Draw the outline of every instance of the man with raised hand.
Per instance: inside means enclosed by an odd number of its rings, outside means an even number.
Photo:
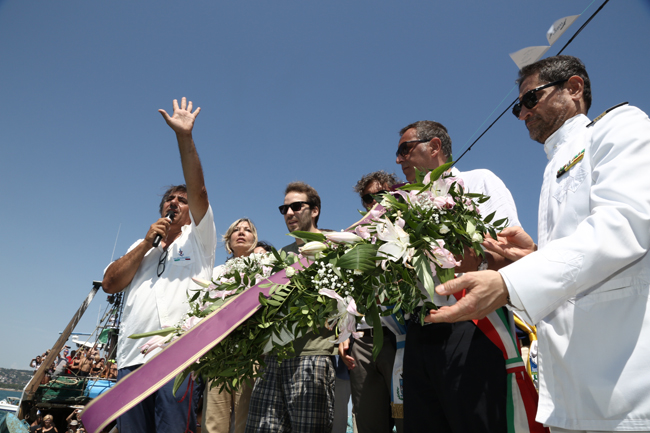
[[[117,350],[118,380],[135,370],[161,349],[157,348],[143,354],[139,348],[143,341],[128,338],[131,334],[144,333],[175,325],[182,319],[189,309],[187,293],[192,286],[192,277],[209,280],[212,274],[216,245],[216,233],[212,210],[209,203],[200,161],[192,136],[192,129],[200,108],[192,112],[192,102],[183,97],[179,108],[177,100],[173,101],[174,114],[170,116],[163,110],[159,110],[167,123],[176,134],[186,185],[171,186],[164,195],[159,207],[160,218],[150,227],[144,238],[135,242],[124,256],[114,262],[106,269],[102,285],[105,292],[113,294],[124,290],[125,296]],[[198,398],[187,398],[180,402],[182,396],[174,397],[172,393],[173,379],[142,402],[118,418],[118,429],[122,432],[170,432],[195,431],[196,425],[195,409]],[[158,235],[161,239],[159,246],[154,246],[154,241]],[[191,399],[193,406],[188,420],[188,407]]]
[[[539,249],[520,229],[506,232],[488,247],[519,260],[497,272],[471,273],[436,288],[439,294],[447,295],[466,288],[469,294],[454,306],[434,312],[428,319],[434,322],[464,320],[480,317],[508,303],[537,325],[539,344],[539,406],[536,418],[556,431],[650,431],[650,374],[646,368],[650,351],[650,307],[649,302],[650,270],[650,178],[646,173],[650,163],[650,118],[639,109],[625,104],[613,108],[592,121],[586,116],[591,104],[590,80],[582,61],[572,56],[554,56],[524,67],[519,73],[519,101],[513,108],[514,115],[525,122],[532,139],[544,145],[549,161],[545,170],[540,199],[538,238]]]
[[[293,341],[295,357],[286,359],[279,363],[274,355],[270,354],[265,359],[266,367],[262,377],[256,380],[252,393],[246,429],[246,433],[274,433],[278,432],[309,433],[328,433],[332,431],[334,417],[335,367],[331,355],[336,354],[336,347],[332,342],[335,338],[333,331],[322,330],[318,335],[311,332]],[[284,202],[279,208],[289,231],[303,231],[321,233],[317,226],[321,208],[320,197],[314,188],[302,182],[292,182],[286,187]],[[286,246],[281,250],[299,254],[299,247],[304,243],[300,238],[293,243]]]
[[[404,389],[404,426],[406,432],[432,431],[461,433],[466,432],[507,432],[506,400],[507,396],[506,368],[503,353],[471,320],[450,324],[421,324],[414,314],[408,326],[405,346],[403,383]],[[446,163],[451,154],[451,140],[445,126],[433,121],[419,121],[402,128],[396,154],[396,163],[400,164],[403,172],[409,182],[415,181],[416,174],[415,170],[426,171],[434,169]],[[466,191],[491,196],[488,201],[479,205],[480,214],[488,215],[496,211],[495,220],[508,217],[509,225],[519,225],[515,204],[509,191],[498,177],[488,170],[476,170],[461,172],[453,168],[450,175],[463,180]],[[501,255],[486,253],[485,261],[468,252],[455,272],[475,271],[490,268],[495,269],[504,265],[505,260]],[[452,304],[456,299],[452,297],[435,296],[434,303],[439,306]],[[429,297],[427,291],[422,287],[422,293]]]

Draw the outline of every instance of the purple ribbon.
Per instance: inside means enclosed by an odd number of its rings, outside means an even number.
[[[270,283],[286,284],[289,280],[284,269],[243,292],[231,301],[225,304],[149,360],[139,368],[122,379],[108,391],[91,401],[81,414],[83,423],[88,432],[98,433],[110,423],[146,398],[183,371],[226,337],[260,308],[259,299],[259,292],[268,298],[270,287],[262,288],[258,286]],[[306,259],[292,265],[293,268],[306,267],[312,263]]]

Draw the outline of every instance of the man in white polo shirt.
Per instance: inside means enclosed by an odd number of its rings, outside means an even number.
[[[407,329],[403,369],[404,409],[404,428],[406,433],[424,431],[505,433],[507,429],[506,407],[507,393],[506,369],[503,353],[471,320],[450,324],[422,324],[413,317]],[[400,164],[403,172],[409,182],[415,181],[415,168],[421,171],[434,169],[444,164],[451,154],[451,140],[445,126],[433,121],[419,121],[402,128],[396,154],[396,163]],[[496,210],[495,220],[508,217],[509,225],[519,225],[515,204],[509,191],[500,179],[490,171],[484,169],[461,172],[454,168],[450,173],[455,177],[462,179],[467,191],[491,196],[488,201],[479,205],[480,214],[488,215]],[[485,261],[467,253],[456,273],[489,268],[496,269],[504,265],[505,259],[499,255],[487,253]],[[432,300],[437,306],[453,304],[455,298],[437,296]],[[424,294],[428,297],[426,290],[422,289]]]
[[[186,185],[172,186],[164,195],[159,208],[161,218],[151,225],[144,238],[134,243],[126,254],[107,268],[101,285],[106,293],[124,292],[125,296],[117,349],[118,380],[138,368],[160,349],[155,349],[143,354],[139,348],[143,341],[127,338],[132,334],[148,332],[175,325],[180,321],[189,309],[187,293],[192,284],[192,277],[209,280],[212,274],[216,244],[216,233],[212,210],[209,203],[200,161],[192,137],[193,124],[201,108],[192,111],[192,102],[182,98],[181,106],[175,99],[173,116],[169,116],[164,110],[159,110],[168,124],[176,133]],[[196,420],[194,408],[187,417],[190,397],[181,402],[172,395],[173,379],[159,390],[117,419],[120,432],[183,432],[188,426],[191,431],[196,431]],[[154,247],[154,241],[157,235],[161,237],[160,245]],[[173,221],[165,217],[170,212],[174,213]],[[192,399],[193,406],[196,406],[196,399]]]

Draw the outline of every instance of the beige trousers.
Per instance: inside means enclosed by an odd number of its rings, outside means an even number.
[[[250,385],[245,381],[232,395],[226,391],[220,392],[218,387],[210,389],[210,383],[207,384],[204,394],[203,414],[201,431],[204,433],[243,433],[245,429],[252,389],[252,382]]]

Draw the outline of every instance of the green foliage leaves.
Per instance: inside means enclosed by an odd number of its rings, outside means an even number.
[[[327,238],[321,233],[317,233],[301,231],[293,231],[295,232],[288,233],[288,235],[297,238],[301,239],[306,242],[317,241],[323,242]]]
[[[439,265],[454,266],[455,259],[471,249],[478,256],[482,255],[481,243],[486,232],[494,237],[507,221],[503,220],[494,221],[495,212],[482,218],[476,206],[488,200],[486,196],[464,192],[461,182],[445,174],[452,164],[450,158],[447,163],[432,171],[424,185],[426,174],[416,170],[416,183],[401,186],[397,193],[385,193],[380,197],[386,213],[356,229],[358,236],[330,236],[328,240],[322,233],[294,232],[289,235],[307,242],[314,242],[310,251],[302,250],[315,262],[309,266],[298,266],[291,269],[289,284],[279,284],[266,281],[259,287],[269,287],[269,297],[259,295],[260,309],[185,372],[193,371],[212,381],[212,385],[231,392],[244,380],[249,380],[261,374],[258,366],[264,366],[264,353],[272,353],[280,361],[294,355],[293,339],[311,332],[317,333],[325,327],[335,328],[336,332],[343,332],[342,322],[353,316],[349,312],[353,299],[357,310],[373,328],[374,340],[373,357],[377,357],[382,348],[383,340],[381,317],[392,315],[404,325],[404,314],[413,314],[417,307],[424,304],[421,317],[430,309],[438,308],[430,301],[435,299],[435,286],[438,281],[444,283],[454,277],[454,269],[444,269]],[[244,269],[220,280],[217,285],[220,292],[233,291],[240,293],[260,279],[261,267],[252,262],[245,262]],[[199,290],[191,296],[193,315],[202,317],[223,306],[228,300],[209,298],[205,291]],[[298,261],[297,256],[273,250],[273,273],[287,268]],[[334,242],[358,242],[353,245]]]
[[[359,270],[367,272],[372,271],[377,268],[376,267],[377,254],[378,246],[370,244],[358,244],[348,251],[346,252],[338,259],[337,264],[340,268],[355,270]]]

